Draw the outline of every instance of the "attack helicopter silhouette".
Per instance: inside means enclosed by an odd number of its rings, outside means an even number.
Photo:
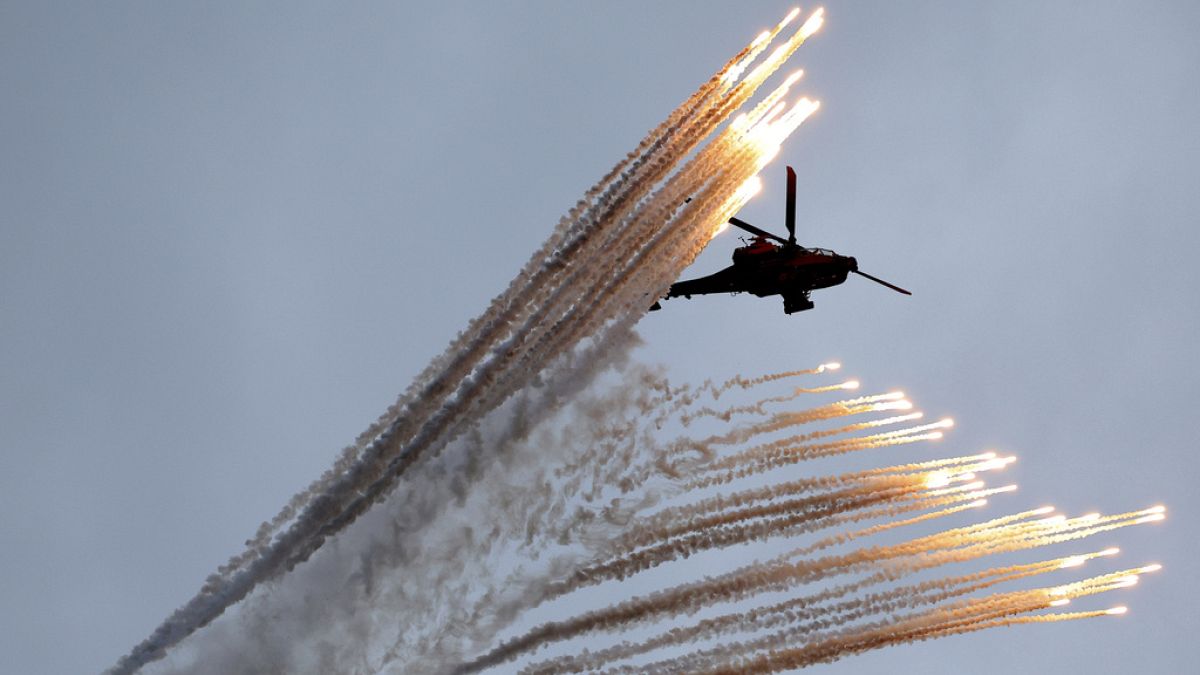
[[[719,293],[734,293],[747,292],[760,297],[779,295],[783,297],[785,314],[789,314],[814,308],[809,294],[814,290],[835,286],[845,282],[851,272],[906,295],[912,295],[909,291],[859,270],[855,257],[840,255],[829,249],[803,247],[796,243],[795,228],[796,174],[792,167],[788,166],[785,225],[788,232],[787,240],[765,231],[737,218],[730,218],[729,223],[755,236],[746,246],[736,248],[732,255],[733,265],[708,276],[677,282],[671,285],[664,299]],[[650,310],[662,309],[657,301]]]

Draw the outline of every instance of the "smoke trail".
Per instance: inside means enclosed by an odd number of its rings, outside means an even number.
[[[923,570],[973,560],[998,552],[1049,545],[1162,517],[1158,508],[1106,516],[1052,517],[1042,508],[913,537],[900,543],[812,556],[894,528],[910,528],[978,508],[984,498],[1008,489],[984,487],[977,476],[1006,467],[1012,460],[987,453],[813,477],[766,473],[769,482],[726,490],[724,484],[691,490],[686,476],[656,498],[652,487],[623,492],[606,474],[670,447],[652,420],[677,402],[661,395],[667,384],[653,370],[626,363],[620,350],[612,353],[621,376],[601,395],[582,391],[588,377],[552,377],[510,402],[491,420],[499,426],[479,430],[459,443],[497,445],[491,452],[449,452],[422,467],[417,487],[410,478],[374,515],[384,518],[359,524],[282,583],[279,592],[252,597],[232,623],[222,620],[214,634],[181,655],[203,660],[204,668],[190,662],[187,672],[243,672],[285,670],[436,672],[462,662],[461,673],[483,669],[583,635],[621,635],[626,629],[779,592],[800,594],[673,629],[646,644],[627,642],[530,666],[537,672],[612,667],[638,672],[758,667],[767,631],[782,631],[778,647],[810,650],[790,657],[797,663],[844,656],[911,636],[927,639],[966,625],[924,618],[923,633],[887,627],[890,615],[989,589],[984,580],[1004,583],[1084,562],[1099,553],[871,590]],[[762,562],[576,615],[496,643],[496,637],[520,624],[522,615],[553,596],[568,597],[600,577],[623,578],[721,546],[797,538],[819,529],[830,534]],[[691,656],[626,667],[617,663],[673,645],[685,646]],[[815,437],[851,426],[870,432],[890,418],[880,417],[801,433]],[[1113,587],[1112,577],[1102,583],[1064,588],[1063,598]],[[212,658],[250,635],[254,640],[238,658]],[[633,502],[616,518],[607,496],[617,494]],[[994,616],[981,610],[952,620],[993,621]],[[883,521],[849,533],[835,531],[847,525],[870,520]],[[599,367],[593,355],[577,360],[579,368]],[[779,397],[756,388],[747,389],[762,401]],[[307,581],[318,588],[296,593],[295,584]],[[858,637],[831,641],[831,630]],[[835,587],[819,588],[822,579],[841,579]],[[741,632],[753,639],[727,642]],[[299,606],[296,597],[319,597]]]
[[[407,413],[413,401],[430,396],[439,391],[430,384],[440,376],[438,371],[455,369],[457,364],[476,363],[489,343],[479,338],[490,333],[487,327],[502,324],[513,311],[528,304],[537,290],[543,287],[543,279],[565,264],[564,259],[571,247],[578,246],[585,227],[596,222],[602,209],[618,199],[626,199],[629,184],[641,175],[637,171],[650,160],[666,141],[677,132],[681,123],[705,109],[716,95],[725,91],[735,78],[730,75],[743,68],[760,53],[788,23],[789,19],[762,35],[735,56],[663,122],[651,132],[562,218],[550,237],[532,257],[508,289],[494,300],[484,314],[474,319],[455,341],[417,377],[407,391],[374,423],[361,433],[354,444],[346,448],[333,467],[305,490],[295,496],[280,514],[262,526],[250,547],[265,545],[272,534],[295,516],[299,509],[328,486],[334,478],[348,470],[366,448]],[[245,555],[234,558],[223,572],[231,571],[244,562]]]
[[[525,672],[559,672],[592,669],[664,646],[691,643],[724,635],[768,629],[790,624],[797,624],[794,628],[761,637],[751,642],[743,642],[643,667],[649,671],[657,666],[674,672],[697,670],[698,664],[709,664],[717,658],[732,659],[753,650],[807,638],[815,633],[846,625],[874,615],[894,613],[900,610],[935,604],[976,591],[989,589],[999,584],[1046,573],[1056,568],[1057,560],[1047,562],[991,569],[978,573],[923,582],[829,604],[824,603],[838,595],[803,596],[764,607],[704,620],[690,626],[673,630],[637,644],[627,644],[589,654],[586,658],[566,658],[532,666]]]
[[[695,388],[685,385],[672,390],[664,381],[660,390],[667,399],[675,402],[654,419],[656,426],[661,426],[669,417],[694,404],[707,393],[714,401],[718,401],[722,394],[736,387],[742,390],[747,390],[762,384],[788,378],[809,375],[815,375],[840,369],[841,363],[832,362],[819,365],[815,368],[797,370],[765,375],[753,378],[732,377],[719,385],[708,379]],[[710,413],[699,412],[683,416],[685,426],[693,419]],[[727,422],[729,418],[723,413],[713,414]],[[780,400],[789,400],[798,394],[793,393],[786,398],[781,397]]]
[[[832,576],[848,574],[886,565],[893,574],[909,573],[954,562],[963,562],[996,553],[1021,550],[1077,539],[1099,532],[1139,524],[1150,514],[1145,510],[1098,518],[1024,522],[1019,514],[977,525],[952,529],[894,545],[869,547],[848,553],[807,560],[751,565],[723,575],[679,586],[615,604],[610,608],[584,613],[573,619],[546,623],[513,640],[508,641],[469,665],[468,670],[496,665],[549,642],[564,640],[589,632],[621,629],[667,615],[687,615],[714,603],[741,600],[754,595],[810,583]]]
[[[902,544],[862,549],[845,554],[788,562],[788,557],[618,603],[609,608],[583,613],[572,619],[544,624],[523,635],[505,642],[461,669],[466,673],[498,664],[543,645],[595,631],[618,631],[661,617],[686,615],[713,604],[745,600],[752,595],[783,590],[829,577],[877,569],[876,582],[947,564],[972,560],[986,555],[1054,544],[1162,517],[1160,512],[1152,509],[1109,516],[1033,519],[1046,511],[1038,509],[912,539]],[[772,501],[787,491],[768,487],[701,501],[691,507],[670,507],[644,523],[633,522],[623,548],[649,547],[627,557],[579,568],[563,581],[547,583],[525,598],[531,607],[553,596],[608,578],[620,578],[708,547],[769,536],[798,534],[794,526],[812,517],[802,510],[787,519],[772,519],[750,528],[727,528],[730,524],[796,510],[798,503]],[[877,476],[900,476],[892,481],[881,481],[877,488],[900,485],[938,487],[956,481],[973,479],[976,472],[1002,468],[1012,460],[986,453],[969,457],[918,463],[864,472],[855,478],[861,481]],[[835,492],[803,503],[807,507],[844,510],[842,523],[873,517],[893,517],[903,510],[891,503],[886,510],[870,510],[877,503],[867,498],[856,504],[843,504],[847,491]],[[936,512],[902,521],[885,522],[848,535],[836,535],[799,550],[809,553],[898,526],[912,524],[948,514]],[[1010,490],[1006,488],[983,491],[975,483],[956,489],[977,490],[962,495],[978,507],[982,497]],[[803,490],[850,480],[847,476],[795,482],[789,488]],[[890,433],[849,440],[860,445],[890,443],[904,436]],[[720,514],[707,522],[688,520],[700,512]],[[752,438],[751,427],[722,438]],[[737,508],[760,499],[768,503],[750,509]],[[668,670],[689,669],[691,664],[674,663]],[[954,500],[930,501],[924,507],[940,506]]]
[[[243,553],[234,557],[206,581],[199,594],[166,621],[113,668],[113,672],[133,672],[243,598],[263,580],[275,578],[309,558],[325,542],[389,494],[405,471],[420,459],[439,452],[587,337],[602,351],[640,316],[634,300],[655,295],[699,251],[694,245],[676,251],[669,269],[648,269],[646,251],[658,231],[674,226],[683,231],[707,229],[741,203],[727,204],[763,152],[751,136],[722,133],[711,151],[699,150],[709,161],[730,160],[732,175],[717,171],[704,178],[707,186],[683,213],[688,227],[663,217],[681,201],[675,196],[699,186],[700,174],[692,163],[672,177],[667,174],[752,95],[813,30],[806,25],[740,82],[737,77],[783,29],[786,21],[742,50],[652,132],[572,209],[512,283],[415,381],[406,393],[346,449],[328,472],[291,500],[276,517],[262,525]],[[613,253],[636,264],[611,265]],[[595,298],[591,291],[598,286],[608,291]]]
[[[1090,618],[1095,612],[1027,616],[1070,599],[1122,588],[1151,565],[1064,585],[963,599],[968,594],[1098,557],[1105,552],[886,587],[909,574],[1002,553],[1049,546],[1162,518],[1161,508],[1067,519],[1036,510],[912,537],[899,543],[846,549],[849,544],[895,528],[915,528],[964,513],[1009,488],[988,488],[975,476],[1008,463],[988,453],[824,476],[790,470],[825,457],[939,438],[946,423],[872,431],[917,419],[919,413],[869,418],[878,413],[912,408],[899,392],[840,401],[797,411],[772,412],[798,398],[851,387],[816,383],[781,394],[761,390],[789,378],[837,370],[836,365],[673,388],[654,371],[627,363],[633,325],[708,242],[713,231],[751,198],[758,172],[818,104],[803,98],[790,108],[783,101],[798,73],[722,128],[823,21],[820,9],[774,51],[766,51],[796,13],[745,47],[652,131],[567,213],[514,280],[312,484],[298,494],[202,586],[199,593],[110,671],[128,674],[157,659],[244,598],[248,599],[159,665],[197,672],[375,672],[383,670],[470,672],[501,664],[583,636],[617,636],[632,627],[783,593],[799,596],[721,615],[643,642],[546,662],[539,669],[603,667],[671,645],[687,645],[688,656],[617,668],[629,670],[771,670],[824,661],[887,645],[1011,623]],[[673,580],[653,592],[592,609],[572,606],[565,617],[536,623],[524,618],[543,605],[573,602],[583,588],[684,566],[682,561],[723,547],[788,543],[816,533],[821,537],[749,565],[697,579]],[[697,405],[704,394],[717,399],[734,391],[758,397],[719,408]],[[689,429],[699,420],[729,425],[723,431],[693,438]],[[618,381],[593,394],[608,372]],[[759,633],[741,641],[719,642],[738,633]],[[849,534],[828,530],[861,523]]]
[[[1051,605],[1045,597],[1049,589],[1036,589],[1027,591],[1017,591],[941,606],[888,621],[880,621],[872,626],[817,637],[804,646],[783,650],[763,649],[795,636],[788,633],[781,633],[739,646],[742,653],[758,650],[758,655],[751,657],[738,656],[717,667],[711,667],[725,655],[721,649],[688,657],[694,663],[709,663],[705,672],[772,672],[832,661],[848,655],[895,644],[961,633],[976,627],[982,628],[1023,623],[1040,623],[1093,617],[1122,612],[1110,610],[1020,617],[1014,615],[1046,608]],[[1128,570],[1095,577],[1080,583],[1080,596],[1112,590],[1120,579],[1137,571]]]

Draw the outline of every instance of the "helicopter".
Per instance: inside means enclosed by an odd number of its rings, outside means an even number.
[[[664,299],[718,293],[734,293],[747,292],[760,297],[782,295],[785,315],[811,309],[815,306],[810,298],[811,291],[838,285],[844,282],[852,272],[905,295],[912,295],[909,291],[859,270],[855,257],[840,255],[829,249],[803,247],[796,243],[795,228],[796,172],[788,165],[785,224],[788,234],[787,239],[765,231],[735,217],[729,219],[729,223],[754,235],[747,245],[735,249],[732,255],[733,265],[708,276],[677,282],[671,285]],[[661,304],[656,301],[650,310],[661,310]]]

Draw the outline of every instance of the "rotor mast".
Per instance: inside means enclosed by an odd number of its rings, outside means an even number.
[[[786,202],[785,225],[788,232],[787,246],[796,247],[795,224],[796,196],[796,174],[794,170],[791,166],[787,166],[787,183]]]

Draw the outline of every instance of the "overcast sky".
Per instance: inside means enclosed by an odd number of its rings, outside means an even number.
[[[0,535],[0,647],[8,673],[97,672],[143,638],[297,489],[307,484],[508,281],[582,192],[736,50],[791,7],[770,3],[355,3],[0,3]],[[672,302],[642,322],[641,358],[686,379],[769,372],[839,359],[872,390],[903,386],[928,411],[958,419],[948,450],[1010,449],[1022,459],[1010,472],[1022,489],[992,514],[1052,503],[1072,514],[1169,505],[1168,523],[1104,538],[1124,548],[1122,563],[1162,562],[1167,569],[1122,598],[1132,609],[1123,619],[993,631],[859,656],[827,669],[834,672],[1184,672],[1192,669],[1200,583],[1197,574],[1197,410],[1200,214],[1200,4],[1192,2],[830,2],[825,29],[790,62],[808,72],[798,90],[824,102],[763,175],[766,188],[740,216],[767,229],[781,230],[783,165],[799,172],[799,240],[856,256],[865,270],[915,291],[908,299],[857,278],[814,295],[816,310],[785,317],[778,298],[724,297]],[[714,242],[691,271],[708,274],[726,264],[737,239],[730,232]]]

